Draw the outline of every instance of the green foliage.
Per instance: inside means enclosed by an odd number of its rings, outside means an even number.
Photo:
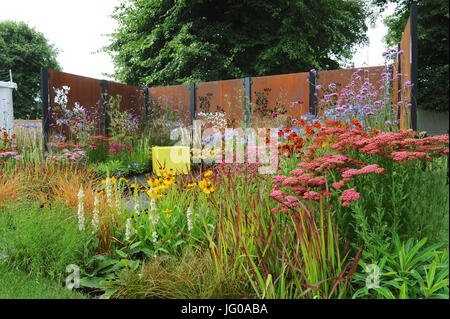
[[[67,276],[66,267],[70,264],[75,264],[82,267],[94,248],[94,238],[90,231],[81,232],[78,228],[78,222],[75,214],[63,206],[47,207],[41,208],[34,204],[22,204],[15,206],[11,206],[0,212],[0,235],[3,239],[0,243],[0,249],[6,257],[4,261],[12,268],[27,272],[36,279],[46,277],[59,281]]]
[[[112,255],[97,255],[90,258],[86,264],[86,269],[82,269],[82,277],[80,280],[80,286],[82,287],[102,289],[105,293],[100,297],[103,299],[109,299],[123,284],[123,275],[125,271],[136,271],[140,265],[140,259],[132,259],[136,254],[141,253],[150,254],[149,250],[142,246],[140,242],[138,242],[121,249],[116,249]]]
[[[117,160],[112,160],[104,162],[97,164],[91,164],[93,168],[94,167],[95,167],[96,175],[97,178],[102,178],[107,176],[108,174],[112,176],[118,176],[120,171],[121,172],[125,174],[123,174],[124,176],[128,172],[126,167],[121,161]]]
[[[56,59],[58,51],[53,45],[49,44],[43,34],[30,27],[23,22],[5,21],[0,21],[0,74],[11,69],[13,73],[13,79],[18,85],[18,90],[13,92],[14,108],[14,112],[15,118],[25,118],[36,119],[41,117],[42,111],[41,103],[37,100],[40,96],[40,71],[41,67],[46,67],[57,70],[61,69]]]
[[[373,250],[382,242],[389,241],[391,230],[397,233],[403,241],[412,238],[417,240],[427,237],[431,243],[443,242],[448,244],[448,223],[442,222],[448,219],[449,189],[446,183],[446,158],[436,159],[432,162],[428,163],[417,160],[407,164],[391,163],[384,160],[378,161],[374,158],[368,163],[377,163],[386,170],[386,174],[370,174],[356,177],[352,180],[356,190],[361,190],[361,197],[350,208],[336,207],[336,216],[341,234],[356,245],[365,243],[367,252],[379,257],[379,251]]]
[[[62,287],[60,283],[55,282],[48,279],[35,279],[25,272],[12,269],[0,261],[0,299],[85,299],[88,297],[78,292],[71,291],[65,287]]]
[[[393,237],[394,248],[390,251],[389,244],[381,245],[377,248],[380,252],[381,258],[378,260],[372,260],[368,262],[364,255],[359,264],[367,274],[359,273],[355,273],[354,278],[354,282],[360,287],[353,296],[353,298],[384,299],[401,299],[436,298],[449,299],[449,259],[447,250],[441,251],[437,250],[442,244],[436,244],[428,247],[424,246],[427,241],[426,237],[418,242],[413,239],[409,239],[406,243],[400,241],[399,237],[394,232]]]
[[[387,17],[384,22],[389,29],[385,39],[386,43],[390,46],[396,46],[402,36],[407,21],[410,14],[410,7],[412,3],[417,2],[418,12],[418,107],[422,109],[427,109],[439,111],[448,111],[449,98],[449,2],[440,0],[424,0],[420,1],[412,0],[383,0],[377,2],[382,5],[388,2],[397,3],[396,12],[392,15]]]
[[[116,8],[112,17],[118,21],[119,26],[115,33],[111,34],[111,44],[103,49],[110,54],[116,66],[115,78],[124,82],[137,85],[169,85],[183,83],[219,80],[249,76],[257,76],[305,71],[313,67],[318,68],[328,64],[332,68],[338,68],[341,63],[350,58],[354,46],[365,41],[367,28],[365,20],[369,10],[364,1],[355,0],[297,1],[210,1],[133,0],[124,2]]]
[[[222,275],[218,273],[209,255],[196,253],[189,249],[179,259],[172,256],[160,256],[153,258],[143,265],[141,271],[137,272],[128,271],[124,276],[124,285],[112,296],[116,298],[131,298],[135,299],[148,298],[193,299],[242,298],[248,298],[252,296],[250,291],[248,282],[243,278],[236,280],[229,274]]]

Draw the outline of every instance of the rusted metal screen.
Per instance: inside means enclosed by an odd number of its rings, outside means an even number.
[[[196,84],[196,118],[201,119],[201,114],[219,112],[226,114],[226,127],[239,127],[243,126],[243,116],[245,105],[243,79],[234,79],[230,80],[206,82]],[[208,126],[215,123],[204,123]]]
[[[143,89],[139,87],[122,84],[108,81],[108,95],[111,97],[115,97],[120,96],[120,110],[129,112],[131,114],[138,116],[142,121],[145,112],[144,97]]]
[[[178,117],[183,124],[189,125],[191,116],[190,111],[190,94],[189,85],[181,85],[161,87],[153,87],[148,89],[149,93],[149,101],[150,108],[157,107],[167,107],[169,108],[178,115]]]
[[[308,72],[298,73],[280,75],[257,77],[252,78],[251,94],[252,108],[252,122],[253,126],[257,126],[264,127],[268,125],[267,120],[272,121],[271,125],[273,125],[273,121],[280,122],[289,123],[294,119],[298,119],[309,111],[309,84],[307,80]]]
[[[402,94],[401,93],[402,102],[400,106],[400,112],[401,116],[400,121],[400,128],[405,129],[411,128],[410,127],[411,120],[410,119],[411,115],[410,111],[412,110],[407,106],[411,104],[411,90],[406,83],[411,81],[411,19],[409,18],[406,24],[400,43],[400,50],[401,50],[397,56],[400,65],[402,84],[401,90]]]
[[[49,89],[50,101],[49,105],[50,125],[50,135],[59,134],[64,134],[67,138],[74,129],[66,125],[57,125],[58,117],[61,122],[61,117],[55,98],[56,94],[54,89],[61,89],[65,86],[70,88],[67,97],[67,109],[73,111],[76,102],[85,109],[88,119],[94,121],[94,134],[103,134],[105,131],[105,118],[103,102],[107,104],[110,111],[111,107],[120,100],[119,109],[122,112],[126,111],[129,115],[137,120],[138,126],[142,128],[145,120],[145,111],[144,90],[138,87],[118,83],[110,81],[105,81],[53,70],[49,70]],[[103,101],[102,92],[102,81],[105,85],[105,101]]]
[[[319,87],[317,90],[317,96],[319,101],[325,94],[329,94],[333,91],[337,92],[339,97],[343,89],[348,89],[357,91],[365,81],[369,81],[373,86],[374,91],[370,93],[377,94],[378,98],[382,98],[382,86],[387,84],[382,82],[382,73],[386,71],[384,66],[375,66],[373,67],[354,68],[346,69],[329,70],[323,71],[318,71],[318,79],[317,83]],[[324,110],[318,109],[318,115],[323,115]],[[333,83],[336,89],[330,86]]]
[[[49,105],[50,135],[55,134],[63,134],[67,137],[69,133],[67,128],[60,129],[56,124],[58,118],[57,107],[55,100],[55,88],[60,89],[64,86],[68,86],[70,90],[68,93],[67,109],[72,110],[76,102],[85,108],[87,113],[91,118],[95,119],[96,129],[101,133],[103,129],[102,112],[102,96],[101,80],[81,76],[53,70],[49,70],[49,94],[50,98]]]

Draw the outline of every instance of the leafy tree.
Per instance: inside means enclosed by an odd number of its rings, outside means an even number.
[[[3,75],[7,70],[11,69],[13,73],[13,79],[18,85],[18,90],[13,92],[14,108],[14,114],[16,118],[40,118],[42,113],[42,106],[40,100],[40,71],[41,67],[45,67],[60,70],[60,66],[55,59],[59,51],[50,45],[44,35],[22,22],[6,21],[0,21],[0,71]],[[1,80],[7,80],[2,78]]]
[[[307,71],[312,68],[323,68],[328,64],[332,68],[337,68],[351,58],[355,45],[365,43],[367,27],[365,21],[369,10],[363,0],[318,0],[314,1],[300,0],[291,1],[245,0],[226,0],[222,1],[202,0],[127,0],[116,8],[112,17],[118,21],[119,28],[111,35],[111,44],[102,49],[111,55],[115,64],[115,78],[120,81],[136,85],[171,85],[184,83]]]
[[[374,4],[381,6],[386,5],[388,2],[397,3],[395,13],[384,20],[385,25],[388,27],[388,33],[385,38],[385,42],[390,46],[396,46],[402,36],[407,21],[410,15],[410,8],[412,3],[416,2],[418,7],[418,102],[417,104],[419,108],[440,111],[444,111],[448,110],[449,102],[449,13],[449,2],[446,0],[422,0],[418,2],[412,0],[374,0]]]

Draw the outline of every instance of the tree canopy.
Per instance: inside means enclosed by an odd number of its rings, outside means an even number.
[[[448,110],[449,100],[449,4],[448,0],[423,0],[419,1],[405,0],[374,0],[374,4],[383,6],[389,2],[397,4],[396,9],[393,15],[387,17],[384,22],[388,29],[388,33],[385,38],[385,42],[390,46],[395,47],[400,40],[410,14],[410,7],[413,2],[417,2],[418,20],[418,98],[417,104],[419,108],[441,111]]]
[[[112,56],[115,66],[115,78],[120,81],[135,85],[170,85],[193,82],[220,80],[250,76],[257,76],[301,72],[314,68],[324,68],[328,65],[332,68],[337,68],[350,59],[356,46],[366,41],[368,7],[363,0],[319,0],[315,1],[301,0],[288,1],[248,0],[226,0],[222,1],[204,0],[129,0],[123,2],[115,10],[113,18],[117,20],[119,27],[110,35],[112,43],[103,49]]]
[[[18,90],[13,92],[14,108],[14,114],[16,118],[40,118],[42,114],[41,110],[40,93],[40,71],[41,67],[46,67],[58,70],[61,68],[56,60],[58,51],[53,45],[49,44],[43,34],[30,27],[23,22],[5,21],[0,21],[0,72],[3,74],[9,70],[13,71],[13,79],[18,85]],[[1,80],[8,80],[2,78]]]

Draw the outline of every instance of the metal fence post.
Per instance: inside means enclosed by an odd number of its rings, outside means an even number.
[[[413,3],[411,6],[410,26],[411,44],[411,81],[413,85],[411,89],[411,123],[413,131],[417,131],[417,110],[418,88],[418,42],[417,23],[418,25],[417,16],[417,4]]]
[[[50,98],[49,97],[49,79],[50,75],[47,67],[41,67],[41,90],[42,112],[42,128],[44,147],[43,151],[48,153],[48,146],[47,144],[49,140],[50,130],[50,118],[49,114],[50,109],[49,102]]]
[[[104,134],[108,136],[109,130],[109,126],[108,107],[108,84],[106,80],[102,80],[100,86],[101,84],[102,92],[102,108],[103,124]]]
[[[398,126],[399,130],[401,126],[400,120],[401,122],[401,108],[399,103],[402,99],[402,86],[401,75],[400,75],[402,71],[400,55],[398,53],[401,50],[400,43],[398,43],[397,55],[397,73],[396,71],[397,77],[397,84],[398,82],[397,89],[397,114]]]
[[[149,94],[148,85],[146,85],[143,92],[144,96],[144,127],[145,131],[148,127],[149,115]]]
[[[317,102],[316,87],[317,83],[318,75],[316,71],[310,71],[308,78],[310,83],[309,90],[309,113],[315,116],[317,115],[317,110],[316,106]]]
[[[252,120],[251,117],[251,112],[252,114],[251,105],[251,86],[252,82],[250,77],[246,77],[244,80],[244,86],[245,106],[244,121],[246,126],[250,128]]]
[[[196,118],[196,84],[194,83],[190,83],[190,105],[191,121],[191,125],[193,125],[193,123]]]

